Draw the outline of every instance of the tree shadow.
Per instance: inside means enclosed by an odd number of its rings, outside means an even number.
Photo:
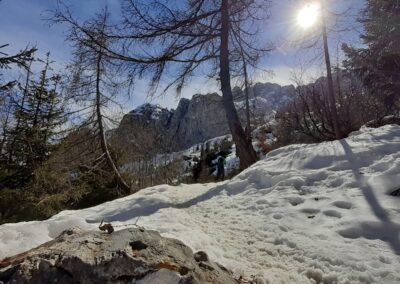
[[[392,221],[386,211],[379,202],[374,192],[372,187],[367,183],[363,176],[360,172],[360,167],[358,164],[357,160],[348,143],[343,139],[340,142],[345,152],[345,156],[349,162],[352,171],[355,179],[364,196],[365,199],[369,205],[374,214],[381,222],[381,226],[374,226],[374,230],[370,229],[372,228],[365,225],[361,227],[368,227],[364,232],[360,232],[356,235],[363,236],[369,239],[373,238],[382,240],[389,243],[393,250],[396,254],[400,254],[400,242],[399,238],[400,232],[400,225]]]
[[[222,185],[220,185],[194,198],[182,203],[174,205],[171,207],[179,209],[186,208],[193,206],[210,199],[215,196],[219,195],[222,191],[226,189],[226,184]],[[231,195],[233,194],[229,194],[227,195]]]
[[[160,199],[154,198],[141,197],[133,199],[131,202],[125,202],[122,208],[118,208],[108,211],[103,211],[98,214],[95,212],[89,216],[84,219],[88,223],[100,223],[103,219],[105,223],[106,222],[123,222],[139,217],[149,216],[164,208],[167,208],[171,206],[171,204]]]
[[[369,133],[369,134],[374,140],[375,141],[379,142],[386,143],[389,141],[393,141],[393,137],[399,137],[400,135],[400,128],[396,129],[391,130],[389,133],[387,133],[377,135],[373,133]]]
[[[174,208],[178,209],[187,208],[195,205],[202,202],[210,199],[218,195],[228,187],[226,183],[219,185],[196,197],[181,203],[177,203],[169,202],[156,198],[140,197],[132,200],[131,204],[124,204],[124,207],[130,209],[117,209],[99,214],[93,214],[92,217],[90,216],[85,219],[87,223],[100,223],[103,218],[105,222],[124,222],[139,217],[143,217],[152,215],[156,213],[160,210],[168,208]],[[227,190],[228,195],[238,194],[242,190],[231,191],[233,190]]]

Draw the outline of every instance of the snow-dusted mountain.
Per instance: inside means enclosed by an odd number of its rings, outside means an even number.
[[[121,143],[127,147],[135,147],[138,145],[149,144],[154,146],[153,153],[183,150],[193,145],[221,135],[228,134],[229,130],[222,104],[222,99],[217,93],[204,95],[196,95],[191,99],[181,99],[176,110],[169,110],[156,105],[148,104],[143,105],[127,114],[123,118],[118,128],[113,131],[113,140]],[[137,148],[142,151],[142,147]]]
[[[136,117],[145,121],[149,123],[152,121],[156,121],[160,120],[163,121],[168,121],[170,117],[172,114],[168,109],[164,108],[159,105],[149,104],[151,103],[146,103],[133,110],[128,114],[135,117]]]
[[[257,83],[249,88],[249,96],[250,108],[256,115],[263,114],[276,110],[283,106],[288,102],[292,101],[295,96],[296,89],[293,85],[283,86],[273,83]],[[237,108],[241,110],[245,105],[245,95],[244,91],[237,87],[233,89],[235,101]]]
[[[400,283],[400,224],[399,197],[389,194],[400,187],[400,126],[388,125],[377,129],[363,128],[343,140],[316,144],[287,146],[270,152],[266,157],[231,180],[216,183],[173,186],[161,185],[145,189],[133,195],[86,209],[74,211],[64,211],[45,221],[0,225],[0,258],[24,251],[56,238],[63,230],[78,226],[85,230],[97,230],[101,219],[110,222],[119,230],[136,224],[145,228],[159,231],[162,235],[179,239],[196,251],[203,250],[214,260],[233,270],[238,275],[257,275],[267,283]]]
[[[160,141],[161,138],[166,144],[159,146],[161,152],[166,149],[170,151],[177,151],[186,149],[191,146],[229,133],[229,129],[222,103],[222,97],[215,93],[204,95],[196,95],[191,99],[181,99],[176,110],[169,110],[157,105],[145,104],[125,115],[117,129],[113,131],[113,139],[117,140],[127,147],[138,147],[132,143],[139,144],[144,137],[148,137],[147,142],[154,145],[157,143],[151,141]],[[257,83],[250,90],[250,105],[253,116],[257,116],[261,120],[266,116],[282,106],[293,98],[295,93],[295,88],[292,86],[281,86],[276,84],[266,83]],[[244,120],[244,100],[243,93],[239,88],[235,88],[234,91],[235,102],[240,115]]]

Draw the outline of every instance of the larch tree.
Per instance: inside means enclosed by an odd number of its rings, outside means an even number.
[[[328,93],[330,104],[330,112],[333,126],[336,139],[342,139],[342,133],[341,133],[339,121],[335,95],[333,80],[331,63],[329,49],[328,36],[326,19],[327,11],[325,7],[325,0],[320,0],[322,13],[321,16],[321,23],[323,43],[325,63],[327,76],[327,81]]]
[[[0,69],[7,69],[12,67],[10,66],[14,64],[25,68],[26,68],[28,63],[32,58],[34,54],[37,50],[36,48],[28,48],[28,47],[24,49],[15,54],[11,55],[8,54],[4,52],[0,51]],[[0,49],[7,47],[10,44],[4,44],[0,46]]]
[[[122,176],[114,160],[106,135],[106,122],[112,120],[105,113],[106,107],[113,102],[116,94],[130,79],[124,80],[124,76],[120,71],[120,67],[117,62],[108,56],[106,50],[112,47],[112,39],[106,36],[111,32],[112,27],[109,23],[110,14],[105,8],[101,13],[97,14],[93,19],[86,21],[80,29],[72,24],[68,38],[72,44],[74,49],[73,55],[74,57],[73,61],[69,66],[69,70],[71,75],[69,91],[75,98],[76,103],[82,105],[85,110],[91,107],[92,111],[86,119],[85,125],[92,125],[94,130],[97,144],[100,147],[102,155],[95,161],[104,160],[109,169],[114,176],[118,187],[125,194],[129,194],[131,189]],[[53,21],[57,22],[63,20],[58,17],[54,17]]]
[[[76,22],[67,10],[55,12],[56,22],[63,22],[73,26],[90,38],[94,49],[101,49],[111,58],[124,62],[125,68],[131,78],[142,78],[150,74],[150,91],[154,92],[170,70],[169,81],[163,92],[174,86],[178,94],[187,85],[192,77],[203,71],[207,72],[209,77],[219,79],[223,98],[223,104],[231,133],[240,159],[241,169],[246,168],[258,160],[256,154],[244,131],[234,104],[231,85],[231,78],[239,73],[243,74],[242,63],[246,63],[247,67],[256,67],[260,57],[270,51],[270,47],[262,45],[257,40],[260,33],[260,22],[265,25],[264,21],[268,16],[269,0],[202,0],[198,1],[188,0],[177,3],[164,0],[143,1],[137,0],[124,0],[122,6],[123,19],[117,33],[108,33],[106,38],[118,41],[118,45],[108,47],[94,37],[89,29]]]
[[[223,97],[223,104],[231,133],[234,140],[242,169],[246,168],[257,160],[256,154],[241,124],[234,103],[231,84],[232,76],[243,75],[243,66],[255,67],[261,57],[270,50],[269,46],[262,46],[257,40],[260,30],[257,22],[267,19],[269,1],[243,0],[239,1],[221,0],[184,1],[179,5],[170,4],[166,1],[153,1],[145,3],[140,1],[126,0],[123,6],[124,15],[125,49],[133,45],[137,47],[154,45],[159,46],[144,54],[145,60],[154,60],[158,61],[152,70],[154,75],[152,82],[153,86],[159,82],[165,70],[169,67],[178,68],[175,78],[167,87],[175,86],[178,92],[187,84],[190,78],[195,75],[197,70],[205,67],[209,69],[209,76],[219,80]],[[139,70],[147,70],[145,66]]]

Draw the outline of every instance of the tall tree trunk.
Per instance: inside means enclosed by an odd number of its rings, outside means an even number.
[[[252,145],[248,143],[246,136],[239,119],[236,109],[234,105],[230,79],[229,52],[229,31],[230,27],[229,8],[229,0],[222,0],[221,7],[221,36],[220,57],[220,73],[221,89],[223,96],[223,104],[233,140],[235,143],[237,152],[240,159],[240,166],[242,170],[250,166],[257,161],[257,157]]]
[[[249,96],[249,86],[248,79],[247,66],[243,54],[243,69],[244,73],[245,91],[245,100],[246,124],[246,137],[248,141],[248,143],[251,143],[251,128],[250,115]]]
[[[6,115],[5,120],[2,127],[2,138],[0,144],[0,159],[2,156],[3,152],[3,148],[6,142],[7,138],[9,123],[10,111],[8,108],[6,111]]]
[[[326,22],[326,14],[325,9],[324,0],[321,0],[322,13],[322,30],[324,50],[326,67],[327,73],[328,89],[328,93],[330,105],[330,109],[332,122],[336,139],[342,138],[338,117],[336,102],[334,90],[333,85],[333,79],[332,75],[330,57],[329,53],[328,40]]]
[[[96,107],[97,121],[100,139],[101,149],[105,155],[106,159],[108,165],[115,175],[117,182],[118,186],[123,190],[125,194],[130,194],[130,188],[124,180],[114,162],[110,154],[107,143],[104,128],[102,119],[101,106],[101,92],[100,88],[101,74],[101,67],[102,55],[100,51],[97,58],[96,81]]]

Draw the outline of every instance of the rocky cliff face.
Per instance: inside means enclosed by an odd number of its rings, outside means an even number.
[[[154,149],[158,149],[162,152],[165,152],[173,146],[175,142],[168,138],[169,131],[174,112],[156,105],[149,104],[145,104],[125,115],[117,128],[113,130],[110,136],[111,143],[118,146],[120,148],[124,149],[125,154],[137,155],[137,153],[145,157],[154,155]]]
[[[275,111],[289,102],[292,101],[296,94],[296,90],[293,85],[283,86],[278,85],[280,84],[268,83],[257,83],[249,89],[249,100],[250,110],[252,114],[259,123],[265,123],[265,117],[269,117],[272,112]],[[236,88],[233,90],[234,94],[236,107],[243,118],[244,115],[245,101],[245,94],[240,88]]]
[[[229,133],[228,125],[222,103],[222,97],[215,93],[214,94],[202,95],[196,95],[190,100],[182,99],[173,115],[169,129],[170,138],[176,140],[176,145],[177,149],[184,149],[196,144],[218,136],[224,135]]]
[[[124,116],[118,128],[112,132],[111,139],[114,143],[142,152],[146,152],[147,147],[152,147],[152,153],[157,148],[159,152],[174,151],[185,149],[197,143],[200,143],[217,136],[228,134],[229,130],[222,104],[222,97],[215,93],[204,95],[195,95],[191,100],[185,99],[181,99],[176,110],[170,110],[157,106],[149,104],[143,105]]]
[[[170,110],[157,106],[149,104],[145,104],[125,115],[117,129],[113,131],[112,140],[122,144],[125,148],[129,147],[141,152],[146,152],[147,147],[152,147],[152,153],[156,147],[159,152],[176,151],[185,149],[195,144],[204,142],[209,139],[230,133],[222,103],[222,97],[215,93],[204,95],[196,95],[191,99],[181,99],[176,110]],[[295,88],[292,86],[281,86],[277,84],[265,83],[257,83],[250,90],[250,107],[253,114],[261,119],[266,115],[277,109],[292,99],[295,93]],[[240,116],[244,118],[244,93],[238,88],[234,89],[235,102]]]

